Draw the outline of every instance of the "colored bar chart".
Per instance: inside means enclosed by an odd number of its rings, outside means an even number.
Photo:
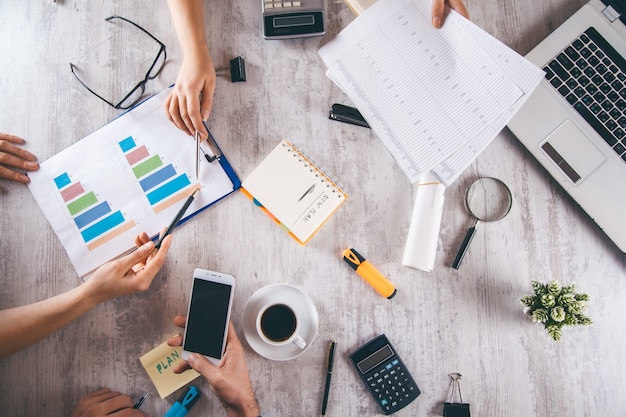
[[[129,136],[119,142],[119,146],[125,157],[147,200],[156,214],[164,210],[187,197],[189,193],[186,191],[191,184],[189,177],[186,173],[178,173],[173,164],[165,164],[159,155],[151,153],[145,145],[138,144],[136,140],[131,136]]]
[[[120,210],[113,211],[108,201],[99,201],[95,192],[86,190],[80,182],[74,182],[68,173],[65,172],[53,179],[55,184],[87,247],[91,251],[108,242],[116,237],[133,228],[136,224],[133,220],[127,221]]]

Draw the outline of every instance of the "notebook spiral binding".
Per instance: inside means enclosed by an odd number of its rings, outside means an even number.
[[[320,165],[312,158],[308,152],[295,145],[292,143],[286,141],[284,146],[288,146],[288,151],[294,152],[294,157],[299,157],[304,164],[308,165],[312,168],[311,171],[315,171],[317,176],[322,177],[322,181],[325,182],[328,188],[333,188],[332,192],[337,193],[348,194],[342,183],[338,183],[331,178],[334,177],[325,166]]]

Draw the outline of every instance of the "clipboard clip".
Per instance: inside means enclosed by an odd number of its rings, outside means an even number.
[[[443,413],[443,417],[470,417],[470,403],[463,403],[459,382],[462,377],[462,375],[458,373],[453,373],[449,375],[451,379],[451,394],[449,402],[444,402]],[[455,390],[458,394],[459,402],[454,402]]]
[[[208,134],[206,141],[207,145],[209,149],[208,153],[201,145],[200,148],[203,153],[206,160],[210,163],[221,158],[222,152],[217,143],[214,137],[205,122],[203,122]]]

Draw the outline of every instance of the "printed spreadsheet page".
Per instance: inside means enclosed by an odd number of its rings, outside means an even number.
[[[450,184],[494,138],[544,76],[541,70],[455,12],[451,10],[442,29],[434,29],[431,24],[431,2],[427,0],[378,0],[318,52],[328,68],[328,74],[348,95],[407,175],[411,183],[416,183],[422,175],[430,171],[446,185]]]

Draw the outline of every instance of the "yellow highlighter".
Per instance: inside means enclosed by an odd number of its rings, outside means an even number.
[[[381,295],[389,299],[393,298],[396,294],[397,291],[393,284],[388,280],[368,261],[355,250],[354,248],[344,250],[343,256],[344,261],[350,265],[356,272],[363,279]]]

